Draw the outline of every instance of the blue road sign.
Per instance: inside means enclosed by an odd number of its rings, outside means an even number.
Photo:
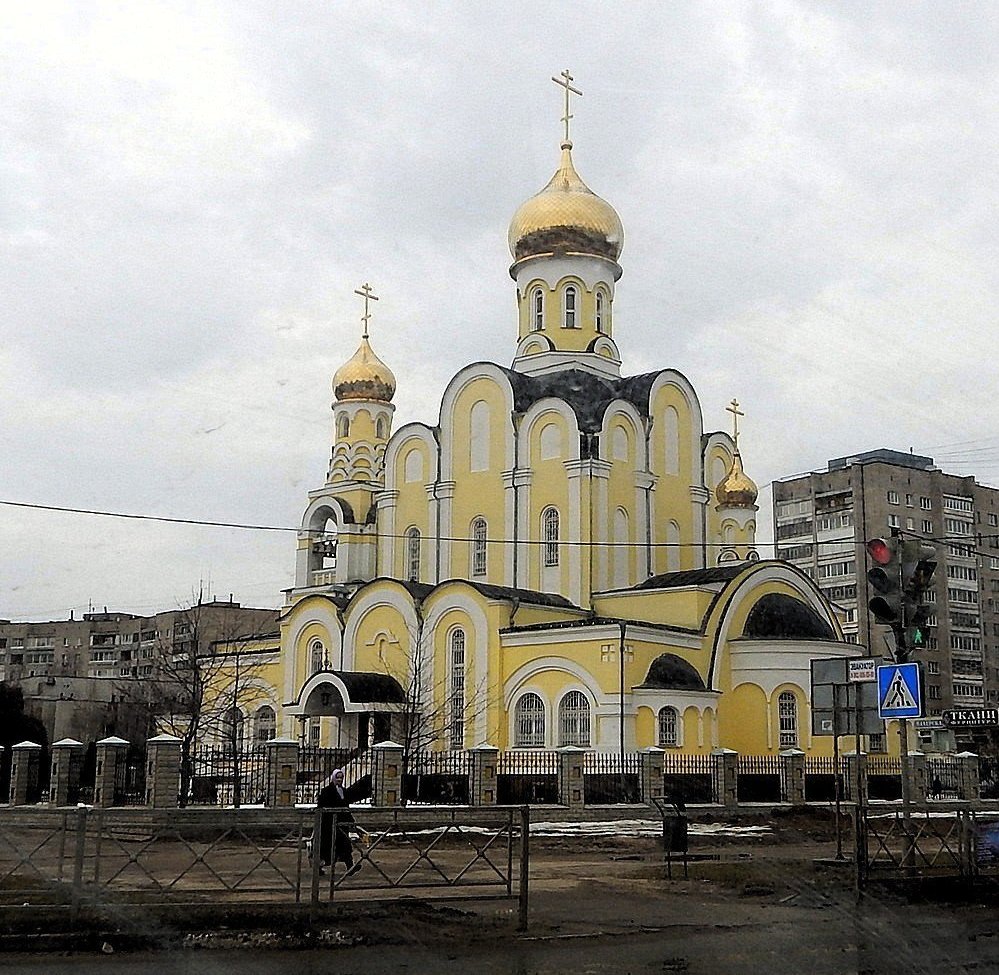
[[[922,716],[919,663],[881,665],[877,668],[878,686],[879,715],[884,719],[893,718],[914,718]]]

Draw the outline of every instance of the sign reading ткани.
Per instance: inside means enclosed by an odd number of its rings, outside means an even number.
[[[999,726],[999,709],[971,709],[969,710],[953,710],[944,712],[943,717],[945,725],[952,727],[976,727]]]

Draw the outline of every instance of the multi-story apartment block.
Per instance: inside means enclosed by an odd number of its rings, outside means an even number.
[[[847,639],[868,646],[873,656],[887,655],[886,628],[872,621],[866,605],[874,593],[868,590],[866,540],[899,530],[903,536],[930,539],[937,545],[938,563],[929,599],[936,604],[925,648],[917,656],[923,662],[927,716],[940,719],[946,712],[994,707],[999,701],[999,490],[976,483],[973,477],[947,474],[934,465],[933,458],[884,449],[830,460],[826,471],[804,474],[774,482],[772,495],[777,557],[791,561],[810,575],[840,611]],[[983,744],[987,732],[959,731],[957,744]],[[933,742],[946,740],[944,735],[933,735]]]
[[[44,722],[52,740],[65,736],[90,737],[104,733],[120,710],[113,707],[121,696],[122,680],[154,677],[158,660],[166,650],[180,656],[197,647],[198,652],[208,652],[212,645],[278,633],[277,610],[244,607],[231,599],[203,602],[190,609],[165,611],[148,616],[109,611],[85,613],[82,618],[41,622],[15,622],[0,619],[0,679],[21,686],[27,709]]]

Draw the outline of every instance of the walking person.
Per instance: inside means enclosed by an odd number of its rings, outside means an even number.
[[[319,848],[320,868],[327,866],[334,867],[338,860],[346,865],[345,878],[360,871],[361,861],[354,863],[353,848],[348,829],[360,836],[363,832],[356,824],[350,811],[348,790],[344,787],[344,769],[337,769],[333,772],[331,780],[319,793],[317,799],[317,806],[322,810]]]

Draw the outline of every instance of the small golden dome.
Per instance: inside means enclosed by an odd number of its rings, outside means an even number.
[[[594,193],[585,185],[575,170],[571,156],[572,143],[564,142],[559,168],[544,189],[521,205],[512,219],[508,239],[511,252],[515,260],[534,255],[552,253],[558,248],[576,252],[595,254],[616,261],[623,247],[623,228],[620,218],[612,206]]]
[[[720,507],[749,508],[755,508],[758,495],[758,487],[744,472],[740,453],[737,449],[733,457],[732,467],[716,488],[716,499]]]
[[[394,373],[375,355],[365,335],[353,357],[337,370],[332,380],[333,392],[337,401],[354,400],[362,400],[391,402],[396,389],[396,381]]]

